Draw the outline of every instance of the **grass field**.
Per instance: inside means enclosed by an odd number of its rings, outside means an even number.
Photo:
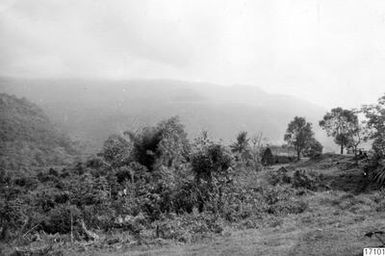
[[[382,244],[375,238],[364,237],[365,233],[378,230],[385,230],[385,206],[384,193],[367,185],[360,168],[354,165],[351,157],[337,156],[325,157],[317,161],[304,161],[286,167],[292,172],[297,169],[306,169],[318,174],[322,174],[323,182],[330,188],[319,191],[309,191],[302,197],[308,204],[308,208],[302,213],[279,217],[264,218],[259,228],[240,230],[236,228],[228,227],[219,235],[212,236],[193,243],[182,243],[161,241],[150,245],[131,246],[120,244],[102,249],[91,246],[84,246],[81,250],[66,248],[64,255],[113,255],[117,256],[130,255],[221,255],[337,255],[362,255],[363,247],[377,247]],[[274,171],[282,166],[276,166],[257,174],[244,174],[244,180],[245,186],[255,183],[263,185],[265,173]]]

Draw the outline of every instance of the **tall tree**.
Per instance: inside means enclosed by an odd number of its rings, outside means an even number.
[[[369,105],[363,106],[362,110],[365,114],[367,121],[366,123],[369,130],[369,135],[372,140],[373,138],[373,143],[372,147],[379,156],[385,156],[385,95],[378,99],[378,103],[374,105]]]
[[[358,149],[359,145],[365,142],[369,139],[369,130],[365,127],[364,123],[358,120],[355,124],[356,125],[352,125],[350,130],[349,131],[349,141],[347,146],[353,149],[356,159],[357,161]],[[357,114],[361,113],[361,111],[356,111],[353,113]]]
[[[351,143],[352,135],[353,131],[358,128],[358,118],[354,111],[341,108],[342,107],[338,107],[331,110],[331,111],[326,113],[323,118],[319,123],[320,127],[327,132],[328,136],[334,137],[334,142],[338,145],[340,145],[340,151],[342,155],[344,151],[344,148],[348,147]]]
[[[302,117],[295,117],[288,125],[285,136],[284,135],[284,140],[294,147],[297,153],[297,159],[300,160],[300,156],[304,149],[306,149],[311,141],[313,137],[312,124],[308,122],[306,122],[306,119]]]

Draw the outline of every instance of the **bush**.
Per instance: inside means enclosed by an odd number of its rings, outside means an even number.
[[[295,190],[286,186],[274,186],[276,187],[265,188],[262,192],[264,201],[267,205],[265,211],[270,214],[279,215],[296,214],[301,213],[307,208],[307,204],[300,200],[294,199]]]
[[[315,139],[313,138],[309,144],[309,146],[305,149],[304,156],[305,156],[309,157],[313,159],[321,156],[322,155],[323,147],[321,143]]]
[[[198,205],[200,191],[199,193],[199,188],[194,181],[189,181],[187,180],[178,186],[173,196],[172,203],[176,213],[190,213],[193,211],[194,207]]]
[[[364,174],[369,182],[373,183],[382,188],[385,184],[385,163],[383,159],[380,155],[376,154],[369,161],[364,167]]]
[[[274,186],[278,184],[286,184],[291,183],[291,178],[288,173],[288,171],[286,168],[282,167],[276,171],[272,171],[267,173],[266,179],[268,182],[270,184]]]
[[[22,201],[17,199],[11,200],[5,200],[2,198],[0,198],[0,240],[7,240],[12,234],[12,232],[20,228],[24,221],[25,211],[25,205]]]
[[[218,144],[212,144],[198,150],[192,154],[191,159],[191,163],[192,169],[196,176],[198,183],[202,179],[211,182],[213,177],[213,173],[220,175],[226,176],[228,170],[232,165],[232,158],[230,152],[225,149],[222,145]]]
[[[263,153],[261,163],[265,166],[273,165],[275,162],[274,157],[270,148],[266,148]]]
[[[292,181],[292,186],[297,189],[302,188],[310,190],[315,191],[319,188],[323,187],[327,187],[323,184],[322,185],[321,177],[311,173],[304,170],[296,170],[293,176]]]
[[[254,222],[260,220],[267,214],[277,215],[278,216],[290,214],[296,214],[301,213],[307,209],[307,204],[303,201],[295,198],[296,190],[287,185],[282,186],[278,184],[274,187],[269,185],[262,188],[238,188],[236,187],[228,200],[226,200],[226,205],[222,214],[223,218],[230,222],[240,222],[247,226],[258,226],[259,224]],[[248,223],[247,219],[251,219],[250,223]]]
[[[226,148],[219,144],[211,143],[207,145],[198,145],[194,150],[191,157],[191,164],[192,170],[195,176],[195,181],[197,185],[198,199],[198,207],[200,212],[206,209],[214,212],[221,211],[223,207],[224,191],[232,181],[232,169],[233,161],[231,153]]]
[[[48,233],[53,234],[58,233],[63,234],[71,232],[71,214],[72,216],[72,224],[75,226],[77,222],[81,219],[81,212],[76,206],[70,205],[59,205],[49,211],[46,218],[41,225],[43,230]]]
[[[274,158],[274,163],[277,164],[287,164],[292,162],[297,158],[293,157],[284,155],[275,155]]]

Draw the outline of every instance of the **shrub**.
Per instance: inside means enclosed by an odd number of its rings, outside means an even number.
[[[195,176],[195,181],[197,185],[199,211],[203,211],[205,209],[217,212],[223,208],[223,202],[224,190],[228,187],[232,180],[232,168],[233,160],[230,152],[220,144],[210,143],[209,144],[197,145],[193,152],[191,158],[191,164],[192,170]]]
[[[373,183],[382,188],[385,184],[385,164],[381,156],[377,154],[375,154],[364,167],[364,174],[369,182]]]
[[[71,216],[72,218],[72,224],[75,225],[81,218],[81,212],[76,206],[70,205],[59,205],[54,208],[48,213],[46,218],[41,225],[43,230],[48,233],[53,234],[58,233],[63,234],[71,232]]]
[[[318,157],[321,156],[323,149],[323,147],[321,143],[315,139],[313,138],[308,146],[305,150],[304,155],[305,156],[309,157],[313,159]]]
[[[275,163],[274,158],[274,157],[270,148],[266,148],[263,153],[261,163],[265,166],[273,165]]]
[[[214,173],[225,176],[227,171],[232,165],[232,160],[231,155],[222,145],[218,144],[212,144],[193,153],[191,157],[191,163],[192,169],[196,176],[198,183],[202,179],[206,180],[211,182]]]
[[[322,184],[321,177],[311,173],[304,170],[296,170],[293,176],[292,181],[292,186],[297,189],[302,188],[312,190],[314,191],[321,187],[326,187],[324,186],[326,185]]]
[[[295,159],[294,157],[283,155],[275,155],[274,158],[274,162],[277,164],[285,164],[293,162]]]
[[[267,205],[265,211],[270,214],[278,215],[295,214],[301,213],[307,208],[307,204],[300,200],[294,199],[295,190],[289,187],[285,186],[277,186],[273,187],[268,187],[263,190],[262,193],[264,201]]]
[[[20,200],[16,199],[12,200],[4,200],[4,198],[0,198],[0,240],[8,239],[11,232],[17,230],[23,224],[25,213],[25,207],[24,203]]]
[[[291,183],[291,178],[288,174],[288,170],[286,168],[282,167],[276,171],[272,171],[267,174],[266,178],[269,184],[273,185],[274,186],[278,184],[284,184]]]
[[[194,181],[190,180],[186,180],[176,188],[176,190],[173,196],[173,206],[174,208],[176,213],[191,213],[199,201],[199,188]]]
[[[174,170],[164,167],[162,167],[152,172],[150,177],[148,177],[148,180],[139,180],[135,183],[135,187],[134,198],[130,199],[134,201],[134,205],[152,221],[158,219],[161,214],[169,212],[175,210],[173,196],[174,198],[174,191],[176,191],[176,179],[175,175]]]

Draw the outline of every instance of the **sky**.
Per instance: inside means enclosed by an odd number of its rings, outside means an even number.
[[[234,1],[218,0],[135,0],[0,0],[0,76],[32,78],[132,79],[175,79],[195,82],[199,81],[227,85],[242,84],[256,86],[268,92],[293,95],[328,108],[339,106],[350,108],[374,102],[385,93],[385,0],[266,0]]]

